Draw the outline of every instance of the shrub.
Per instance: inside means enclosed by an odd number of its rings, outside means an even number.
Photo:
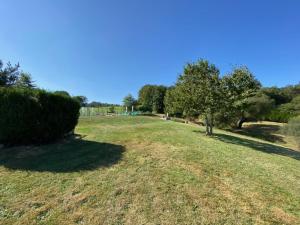
[[[267,119],[272,121],[279,122],[287,122],[292,118],[298,116],[296,115],[300,115],[300,95],[295,97],[294,97],[291,102],[284,104],[281,105],[274,110],[272,110],[270,114],[267,117]]]
[[[34,137],[38,123],[37,119],[39,116],[39,107],[38,101],[36,97],[32,95],[32,91],[26,89],[0,88],[0,143],[21,143],[26,141],[24,140],[30,140]]]
[[[152,111],[153,110],[149,107],[143,105],[139,105],[138,107],[137,105],[137,109],[138,111],[147,112],[151,113]]]
[[[300,148],[300,115],[289,120],[288,124],[283,127],[282,129],[283,133],[285,133],[287,135],[294,137],[294,138]]]
[[[20,144],[43,143],[52,141],[62,137],[74,129],[78,120],[80,106],[78,102],[70,97],[35,89],[36,90],[11,88],[0,88],[0,142],[9,145]]]
[[[108,109],[108,113],[115,113],[115,107],[114,106],[110,106]]]
[[[272,121],[275,122],[279,122],[284,123],[288,122],[289,119],[293,116],[290,112],[284,111],[279,108],[277,108],[273,110],[266,116],[266,120]]]

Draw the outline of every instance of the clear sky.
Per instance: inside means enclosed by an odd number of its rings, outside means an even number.
[[[204,58],[212,62],[221,70],[221,74],[228,73],[234,65],[246,65],[265,86],[295,84],[300,81],[300,0],[253,0],[249,1],[213,0],[202,1],[196,0],[89,0],[0,0],[0,58],[5,62],[20,63],[23,70],[31,73],[38,86],[51,90],[65,90],[74,95],[85,95],[90,100],[114,103],[121,103],[123,97],[129,93],[136,95],[140,87],[145,84],[159,84],[170,85],[174,83],[181,72],[185,63]]]

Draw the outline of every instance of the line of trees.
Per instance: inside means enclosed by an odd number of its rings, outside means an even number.
[[[221,78],[219,70],[215,65],[210,63],[206,60],[200,60],[194,63],[190,63],[185,66],[183,72],[179,77],[174,87],[168,90],[165,100],[165,111],[171,114],[180,114],[189,119],[197,117],[201,117],[206,125],[206,134],[210,136],[213,132],[213,126],[217,123],[220,125],[234,125],[240,128],[246,120],[246,114],[250,112],[248,111],[250,104],[247,100],[251,97],[255,96],[255,92],[261,87],[261,85],[246,67],[235,68],[232,73]]]
[[[213,134],[213,126],[242,128],[243,122],[251,120],[268,120],[280,122],[286,122],[291,118],[300,114],[300,84],[281,88],[273,87],[265,89],[246,66],[235,67],[229,74],[221,76],[218,68],[206,60],[200,60],[195,62],[186,64],[182,73],[178,78],[174,86],[168,87],[157,85],[145,85],[139,91],[138,99],[136,103],[140,111],[150,111],[156,113],[167,113],[172,116],[184,117],[188,120],[192,120],[196,118],[200,118],[206,126],[206,131],[207,135]]]
[[[142,87],[139,91],[137,100],[130,94],[129,94],[123,98],[123,105],[126,107],[130,108],[133,106],[139,111],[155,113],[164,113],[165,107],[164,101],[165,97],[168,87],[161,85],[151,85],[147,84]]]
[[[90,107],[117,107],[121,105],[118,104],[105,103],[94,101],[93,101],[89,103],[88,104],[86,100],[86,104],[83,106]]]

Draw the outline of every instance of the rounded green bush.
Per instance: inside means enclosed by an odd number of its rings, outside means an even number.
[[[37,89],[32,90],[30,89],[8,88],[0,88],[0,143],[9,145],[20,144],[43,143],[52,141],[62,137],[74,129],[78,121],[80,106],[78,102],[70,97],[57,94]]]

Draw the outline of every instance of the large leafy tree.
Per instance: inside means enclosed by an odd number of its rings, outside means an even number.
[[[181,96],[180,90],[179,90],[178,86],[172,86],[167,89],[164,100],[165,109],[165,113],[168,113],[169,115],[182,116],[183,114],[184,109],[183,108],[183,102]]]
[[[167,87],[166,87],[162,85],[145,85],[139,90],[139,94],[138,101],[142,110],[146,111],[150,111],[158,113],[163,113],[164,111],[164,98],[166,93]]]
[[[139,90],[138,97],[138,102],[140,106],[143,111],[152,111],[153,101],[154,92],[155,90],[154,85],[145,85]]]
[[[224,90],[226,97],[224,100],[226,100],[226,111],[230,113],[232,121],[237,120],[236,125],[239,128],[241,128],[243,123],[246,121],[246,114],[247,110],[252,103],[248,101],[249,98],[255,96],[256,92],[260,89],[261,85],[259,81],[255,79],[253,75],[248,69],[247,67],[237,67],[230,74],[223,77],[222,82]]]
[[[179,98],[180,104],[183,109],[183,112],[186,117],[191,117],[201,115],[204,117],[206,126],[206,135],[212,135],[213,131],[214,116],[217,111],[222,107],[222,89],[221,82],[219,76],[219,71],[215,65],[211,64],[206,60],[200,60],[194,63],[190,63],[185,66],[183,74],[179,77],[176,85],[180,94]]]
[[[164,111],[165,106],[164,105],[164,99],[167,89],[168,88],[162,85],[158,85],[160,86],[155,86],[154,92],[153,99],[152,111],[158,113],[163,113]]]

